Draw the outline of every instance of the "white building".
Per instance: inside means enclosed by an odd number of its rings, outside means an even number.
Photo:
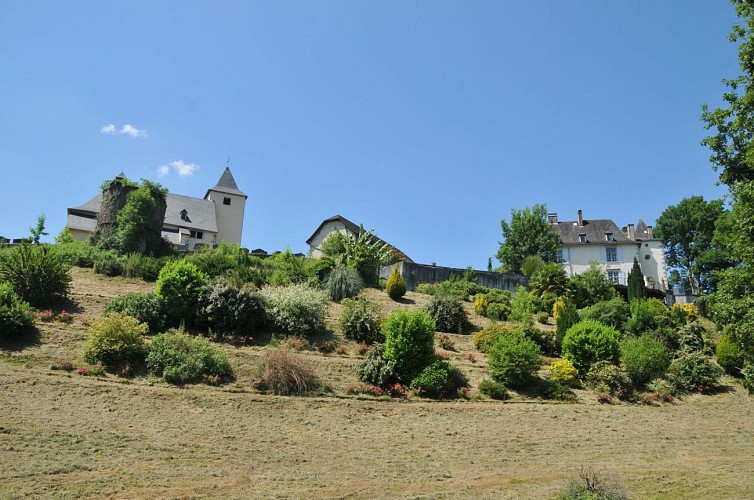
[[[626,285],[628,275],[633,265],[634,257],[638,261],[645,279],[645,285],[649,288],[667,291],[666,269],[662,240],[655,238],[652,232],[652,227],[647,225],[640,219],[636,225],[631,224],[621,229],[611,220],[604,219],[590,220],[584,219],[580,209],[576,221],[559,221],[556,213],[548,214],[548,219],[552,229],[560,238],[560,244],[558,248],[558,261],[562,263],[568,276],[580,274],[588,270],[592,262],[597,262],[604,270],[608,278],[615,284]]]
[[[166,201],[167,206],[161,236],[181,250],[194,250],[203,246],[215,247],[221,241],[240,244],[242,235],[245,206],[247,195],[240,191],[230,170],[227,166],[216,186],[208,189],[203,199],[168,193]],[[68,208],[67,227],[74,239],[85,240],[93,233],[96,227],[96,218],[101,208],[102,194],[100,193],[81,206]]]
[[[321,248],[322,244],[327,237],[334,232],[338,231],[342,234],[350,234],[358,236],[362,228],[341,215],[336,215],[323,221],[309,238],[306,242],[310,248],[309,252],[311,257],[318,258],[323,255]],[[399,261],[413,263],[413,261],[403,252],[374,235],[372,235],[374,241],[387,245]]]

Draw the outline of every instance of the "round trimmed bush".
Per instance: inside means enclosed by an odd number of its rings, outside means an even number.
[[[84,345],[84,358],[87,363],[94,364],[100,364],[109,369],[117,369],[127,364],[136,365],[141,364],[144,360],[145,344],[143,336],[148,333],[148,326],[134,318],[122,313],[112,312],[91,325],[89,338]]]
[[[571,362],[566,359],[554,361],[548,367],[551,373],[551,380],[556,383],[568,387],[578,387],[579,385],[578,372]]]
[[[126,314],[136,319],[140,322],[147,324],[150,332],[155,333],[161,331],[166,326],[167,320],[167,316],[164,310],[164,303],[153,293],[132,293],[112,300],[104,307],[104,313],[117,312]]]
[[[376,305],[364,299],[344,299],[342,303],[344,307],[339,320],[339,325],[342,333],[346,338],[360,342],[370,344],[376,342],[384,342],[384,337],[380,329],[380,313]]]
[[[351,268],[344,266],[337,266],[329,274],[325,283],[325,287],[331,300],[338,302],[344,299],[349,298],[356,297],[360,291],[364,287],[364,283],[358,272]]]
[[[176,323],[183,321],[189,326],[194,319],[204,292],[204,285],[209,277],[193,263],[185,260],[174,260],[167,263],[160,271],[156,284],[156,294],[164,302],[168,316]]]
[[[206,381],[211,382],[215,379],[221,379],[229,376],[232,372],[225,351],[213,345],[206,339],[194,337],[178,332],[161,334],[157,335],[151,343],[146,361],[147,367],[151,373],[161,377],[168,383],[180,385],[191,382]]]
[[[616,396],[621,399],[626,399],[632,392],[632,387],[631,382],[627,374],[616,365],[608,361],[597,361],[591,366],[586,378],[586,383],[598,392],[610,394],[612,396]]]
[[[514,335],[498,335],[495,340],[489,354],[488,366],[493,379],[509,387],[523,387],[532,380],[540,365],[540,347],[530,339]]]
[[[442,296],[434,296],[426,307],[427,311],[434,321],[438,331],[454,333],[462,333],[468,323],[468,318],[461,302],[456,299]]]
[[[620,357],[620,333],[613,328],[593,320],[586,320],[575,324],[567,330],[562,341],[562,352],[564,357],[572,362],[582,377],[588,373],[591,365],[599,361],[607,361],[613,364],[618,364]]]
[[[421,310],[409,311],[402,309],[398,309],[391,314],[383,324],[382,329],[385,339],[384,357],[388,360],[393,362],[396,376],[401,383],[409,383],[422,370],[434,360],[434,345],[435,323],[427,312]]]
[[[397,300],[404,296],[406,292],[406,286],[403,278],[398,269],[398,265],[395,265],[391,274],[386,283],[386,291],[389,297],[394,300]]]
[[[645,334],[637,338],[629,338],[624,340],[621,344],[621,357],[627,373],[633,383],[638,386],[642,385],[654,379],[662,376],[670,365],[671,359],[669,354],[663,343],[650,336]]]
[[[598,321],[617,330],[622,331],[631,313],[629,305],[622,297],[617,296],[607,301],[602,301],[579,311],[579,317],[583,320],[589,319]]]
[[[484,379],[478,386],[479,391],[492,399],[499,400],[505,400],[509,398],[508,392],[504,384],[492,380]]]
[[[418,395],[431,398],[441,398],[451,396],[455,394],[459,388],[465,386],[468,382],[465,376],[456,368],[450,365],[447,361],[441,359],[437,359],[426,367],[411,381],[410,388],[418,393]]]

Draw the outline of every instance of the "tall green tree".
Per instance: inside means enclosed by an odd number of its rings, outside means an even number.
[[[31,240],[32,244],[39,245],[42,236],[46,236],[49,234],[45,230],[45,226],[46,218],[45,214],[41,214],[37,219],[37,223],[34,227],[30,227]]]
[[[628,275],[627,284],[627,297],[629,303],[634,300],[640,300],[646,297],[646,292],[643,273],[637,259],[634,257],[633,265],[631,270]]]
[[[503,239],[496,256],[502,264],[502,270],[507,272],[520,273],[525,258],[529,256],[539,256],[546,262],[554,261],[556,257],[556,250],[559,243],[559,236],[552,231],[547,219],[547,209],[545,204],[537,204],[530,208],[525,208],[521,210],[512,209],[510,223],[503,219],[501,225]]]
[[[702,118],[707,129],[714,132],[702,141],[711,151],[710,161],[720,177],[720,182],[729,186],[732,205],[730,223],[727,240],[734,258],[740,260],[740,265],[722,271],[718,289],[709,299],[713,318],[720,328],[725,328],[733,341],[745,350],[749,363],[754,363],[754,286],[751,282],[754,278],[754,0],[731,0],[742,23],[734,25],[729,37],[730,41],[739,43],[739,59],[741,74],[736,78],[724,80],[727,90],[723,96],[725,106],[712,110],[704,104]]]
[[[694,293],[699,294],[702,289],[702,284],[705,280],[705,263],[712,264],[720,255],[714,256],[711,252],[719,251],[719,247],[715,247],[714,242],[717,222],[726,213],[722,199],[706,201],[703,196],[694,196],[684,199],[676,205],[668,206],[657,220],[655,228],[655,234],[664,241],[664,251],[667,264],[672,268],[677,268],[688,280],[688,287]]]

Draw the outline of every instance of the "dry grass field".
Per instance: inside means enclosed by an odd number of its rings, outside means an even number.
[[[153,283],[97,276],[89,270],[74,269],[75,323],[41,323],[39,338],[27,345],[5,345],[0,360],[0,498],[552,498],[583,465],[599,469],[619,479],[634,498],[753,498],[754,490],[754,399],[729,379],[724,390],[709,396],[694,395],[661,407],[630,404],[599,405],[591,392],[578,391],[576,403],[545,402],[518,398],[504,402],[483,400],[437,402],[415,399],[400,401],[345,396],[343,388],[357,382],[354,368],[360,359],[356,354],[330,355],[304,352],[333,390],[328,397],[284,397],[260,394],[250,388],[259,358],[268,347],[226,347],[238,379],[221,387],[200,385],[178,388],[151,378],[86,377],[49,368],[57,359],[67,359],[82,367],[81,347],[88,334],[81,320],[97,318],[108,300],[122,294],[153,289]],[[484,355],[473,365],[463,356],[472,349],[469,336],[453,336],[459,349],[449,353],[452,362],[469,374],[472,387],[484,377]],[[402,307],[420,307],[426,297],[411,293]],[[330,321],[337,319],[338,306],[332,306]],[[377,291],[369,290],[374,299],[382,296]],[[384,299],[384,308],[396,306]]]

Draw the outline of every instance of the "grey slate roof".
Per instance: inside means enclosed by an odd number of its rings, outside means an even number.
[[[208,190],[205,198],[210,191],[232,194],[248,198],[248,196],[239,190],[235,180],[228,166],[226,168],[223,173],[216,186]]]
[[[167,204],[164,225],[175,226],[210,232],[217,232],[215,205],[211,200],[201,199],[168,193],[166,200]],[[82,205],[68,209],[68,222],[65,226],[73,229],[79,229],[93,232],[96,225],[96,215],[101,210],[102,195],[99,194]],[[185,208],[189,221],[182,220],[180,214]]]
[[[358,235],[360,231],[360,227],[351,221],[340,215],[337,215],[324,220],[306,241],[309,245],[315,237],[326,224],[330,222],[340,222],[345,226],[346,230],[356,235]],[[411,263],[415,262],[403,252],[397,248],[378,237],[373,234],[373,238],[377,241],[387,245],[396,255],[400,261]]]
[[[656,240],[659,239],[653,236],[655,235],[650,235],[649,227],[647,225],[643,220],[644,219],[639,219],[638,223],[637,223],[635,231],[635,235],[636,239],[648,241],[649,240]]]
[[[583,220],[583,226],[578,226],[578,221],[565,221],[556,223],[551,225],[552,230],[559,235],[562,244],[597,244],[604,245],[606,242],[606,233],[612,233],[613,237],[615,243],[625,243],[633,241],[624,235],[623,231],[611,220],[605,219],[598,219],[594,220]],[[579,235],[586,234],[587,243],[580,243]]]

